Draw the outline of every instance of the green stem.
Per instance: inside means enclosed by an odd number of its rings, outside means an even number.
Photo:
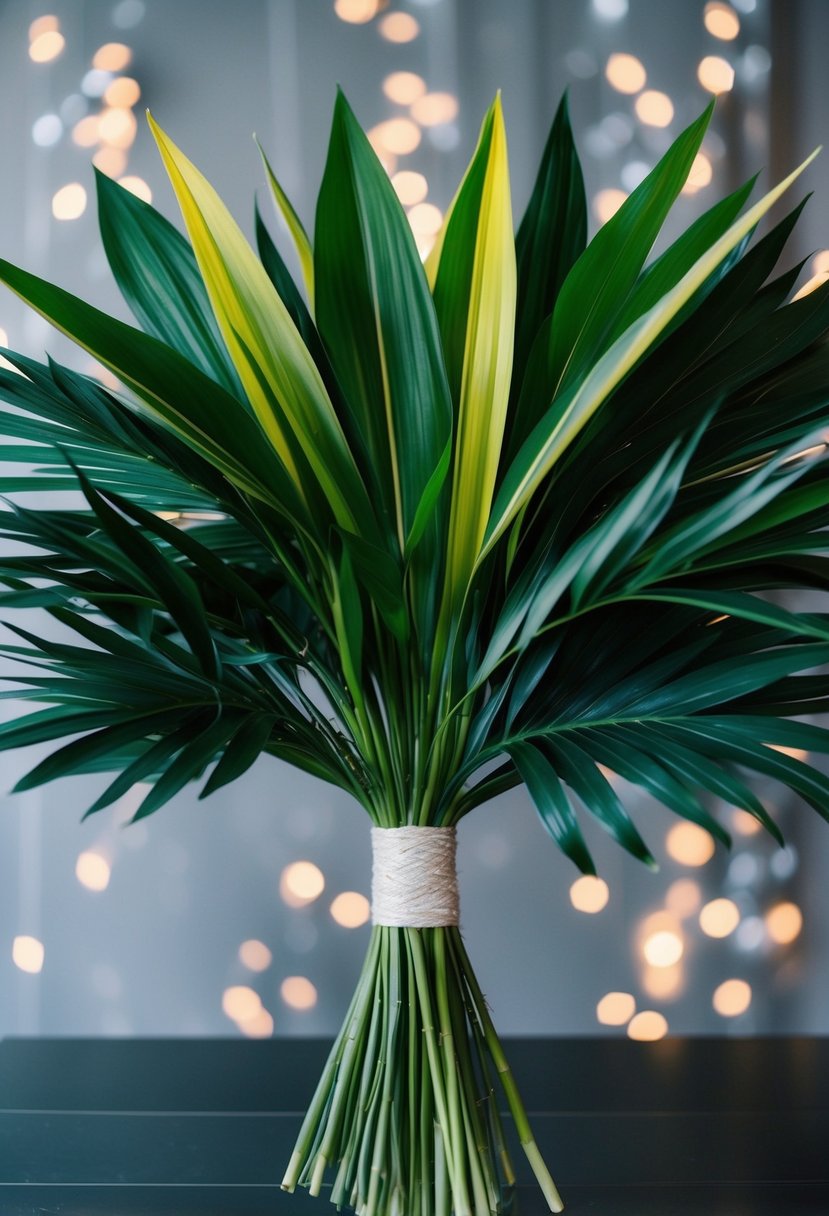
[[[524,1150],[553,1212],[561,1210],[558,1194],[537,1149],[523,1106],[456,927],[422,929],[375,926],[359,986],[302,1128],[283,1186],[291,1190],[298,1182],[319,1195],[329,1171],[333,1172],[332,1202],[339,1208],[348,1203],[361,1216],[492,1216],[501,1212],[515,1180],[492,1092],[490,1067],[498,1074]]]
[[[563,1204],[551,1175],[538,1150],[523,1103],[488,1011],[485,1000],[473,972],[459,932],[454,930],[455,943],[483,1030],[486,1043],[498,1073],[522,1147],[552,1212],[563,1211]]]
[[[465,1142],[459,1096],[458,1075],[447,988],[448,971],[445,948],[447,936],[443,930],[432,931],[438,1012],[440,1031],[440,1043],[443,1056],[446,1082],[449,1123],[444,1129],[451,1139],[455,1167],[453,1181],[456,1216],[467,1216],[471,1211],[467,1181],[462,1158],[462,1146]]]

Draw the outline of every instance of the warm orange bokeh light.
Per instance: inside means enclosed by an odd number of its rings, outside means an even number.
[[[656,1041],[667,1035],[668,1025],[666,1018],[659,1012],[647,1010],[639,1013],[633,1017],[628,1025],[627,1033],[630,1038],[639,1041]]]
[[[608,81],[617,91],[627,94],[635,94],[645,87],[647,79],[647,74],[643,65],[639,59],[630,54],[617,52],[610,55],[605,68],[605,75]]]
[[[625,992],[609,992],[597,1003],[596,1014],[598,1022],[605,1025],[618,1026],[626,1024],[635,1013],[636,1004],[633,995]]]
[[[585,913],[594,914],[599,912],[607,905],[609,898],[609,889],[607,884],[603,879],[589,875],[584,875],[572,883],[569,894],[572,906],[578,911]]]

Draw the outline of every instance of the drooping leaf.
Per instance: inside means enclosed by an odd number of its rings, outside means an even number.
[[[257,497],[284,508],[296,517],[302,518],[296,494],[283,469],[262,440],[260,429],[239,402],[181,355],[157,339],[104,314],[65,291],[0,259],[0,279],[27,303],[116,374],[166,427],[223,471],[231,481]]]
[[[235,780],[250,768],[263,752],[267,744],[274,726],[274,720],[265,715],[253,715],[243,720],[236,731],[229,740],[219,761],[198,797],[205,798],[223,786]]]
[[[595,866],[586,845],[575,814],[555,769],[538,749],[530,743],[514,743],[509,747],[509,752],[531,796],[542,821],[560,849],[571,859],[584,874],[596,874]]]

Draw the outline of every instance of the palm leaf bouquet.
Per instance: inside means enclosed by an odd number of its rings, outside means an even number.
[[[586,874],[595,871],[583,829],[591,818],[648,866],[655,862],[607,776],[610,769],[727,843],[709,796],[742,808],[780,836],[742,770],[780,780],[827,817],[829,780],[785,749],[829,750],[829,732],[803,720],[827,705],[828,617],[793,611],[772,591],[829,588],[825,435],[829,420],[829,285],[789,301],[800,267],[774,271],[801,206],[756,240],[757,225],[805,166],[749,206],[753,180],[715,204],[655,259],[649,253],[701,147],[711,108],[694,121],[588,245],[584,187],[564,100],[557,112],[526,213],[514,235],[503,117],[496,98],[435,247],[423,265],[395,191],[343,97],[338,96],[312,243],[266,160],[266,178],[296,245],[305,288],[300,292],[257,211],[255,254],[209,183],[150,119],[190,240],[149,206],[99,174],[99,227],[112,270],[140,330],[3,261],[0,279],[118,378],[116,390],[58,364],[4,352],[17,371],[0,370],[2,458],[23,468],[4,480],[3,607],[42,609],[53,621],[44,636],[10,623],[3,652],[20,666],[11,694],[44,704],[0,728],[3,749],[65,740],[18,783],[20,790],[75,773],[115,773],[87,813],[108,807],[139,781],[150,786],[134,818],[152,814],[195,778],[207,797],[268,753],[347,791],[367,810],[375,845],[374,925],[363,972],[283,1178],[368,1216],[465,1216],[506,1210],[515,1177],[502,1103],[552,1211],[561,1209],[459,932],[453,848],[457,823],[482,803],[523,782],[555,844]],[[15,492],[70,492],[65,507],[19,505]]]

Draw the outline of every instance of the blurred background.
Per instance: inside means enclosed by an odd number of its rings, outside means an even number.
[[[762,193],[829,136],[829,3],[812,0],[277,0],[0,0],[0,254],[127,319],[97,237],[92,163],[174,218],[176,207],[143,117],[146,105],[212,181],[250,234],[255,190],[270,215],[252,135],[256,131],[306,225],[311,225],[336,83],[342,85],[392,178],[425,255],[473,148],[481,116],[497,88],[504,90],[516,218],[521,216],[553,112],[565,87],[584,166],[594,228],[606,221],[687,123],[718,93],[716,115],[663,237],[670,238],[713,202],[757,171]],[[144,823],[125,826],[142,793],[80,824],[103,779],[72,779],[0,800],[0,1034],[167,1035],[333,1034],[344,1012],[368,940],[368,818],[343,794],[267,759],[236,784],[199,805],[188,793]],[[523,793],[502,797],[463,823],[459,848],[464,932],[501,1031],[522,1034],[828,1033],[829,1027],[829,825],[771,783],[758,791],[783,828],[789,845],[780,851],[746,814],[724,805],[714,807],[735,838],[729,855],[694,825],[676,820],[629,787],[622,791],[662,869],[655,876],[591,832],[602,879],[581,879],[553,846]],[[799,286],[806,289],[829,275],[829,153],[803,179],[816,198],[799,225],[787,262],[807,259]],[[0,298],[0,344],[39,357],[45,350],[83,370],[101,372],[5,291]],[[0,788],[7,792],[37,754],[0,756]],[[287,257],[287,238],[272,214],[272,230]],[[4,700],[4,717],[20,711]]]

